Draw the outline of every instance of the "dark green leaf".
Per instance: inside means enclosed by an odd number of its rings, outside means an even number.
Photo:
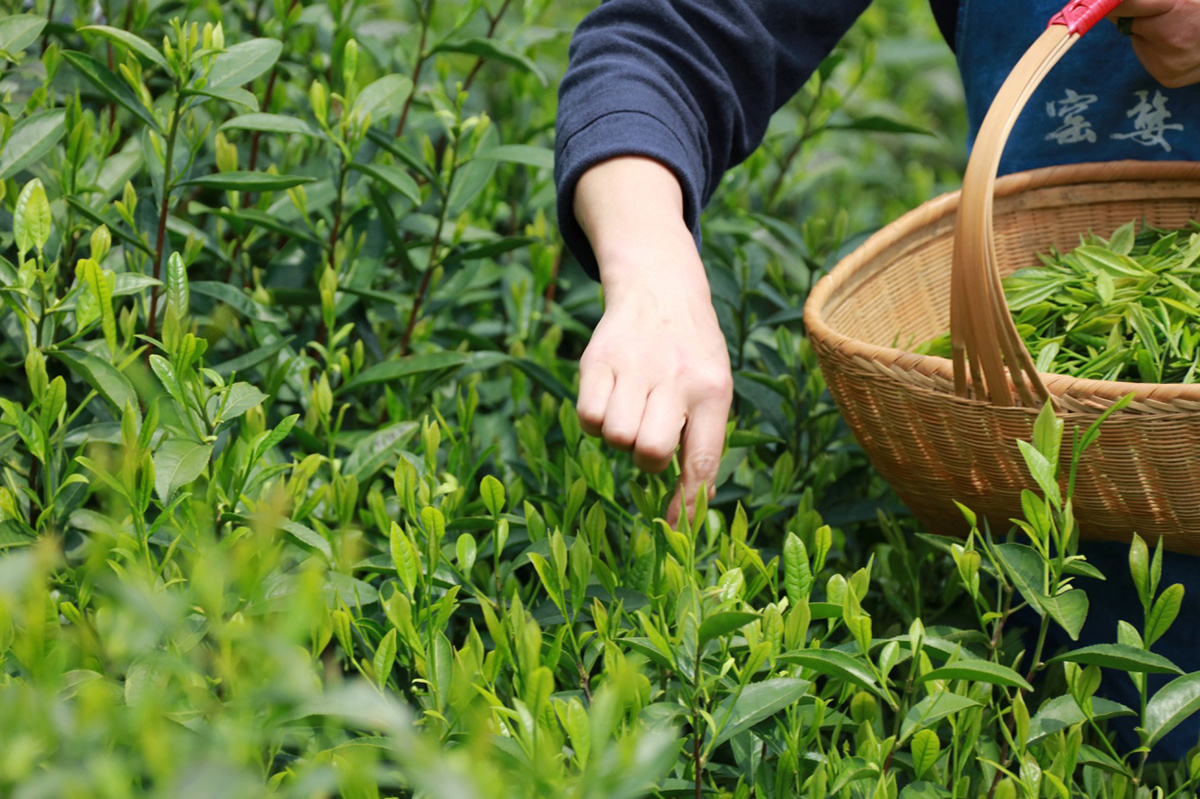
[[[175,185],[221,190],[261,192],[283,190],[300,185],[314,182],[316,178],[299,175],[285,175],[242,171],[208,174],[181,181]]]
[[[750,684],[740,694],[727,697],[713,710],[712,717],[718,729],[714,737],[711,730],[705,749],[709,751],[767,718],[794,704],[809,691],[810,683],[806,680],[780,677]]]
[[[67,366],[70,371],[82,379],[108,401],[117,412],[122,412],[127,404],[138,405],[138,399],[131,383],[120,371],[109,362],[83,350],[67,349],[53,351],[53,355]]]
[[[62,55],[83,77],[109,99],[121,105],[160,134],[164,132],[156,117],[143,103],[139,96],[120,78],[98,61],[88,54],[72,50],[64,50]]]
[[[36,112],[16,123],[8,140],[0,150],[0,180],[11,177],[38,161],[50,151],[61,139],[64,134],[65,110],[55,109]]]
[[[794,651],[782,655],[777,659],[782,662],[798,665],[839,680],[851,683],[886,698],[874,676],[863,661],[844,652],[828,649],[808,649]]]
[[[467,361],[467,357],[462,353],[447,351],[441,351],[382,362],[366,368],[341,386],[335,393],[339,394],[369,385],[393,382],[404,378],[435,371],[458,368]]]
[[[457,41],[443,41],[433,48],[430,54],[443,53],[460,53],[495,61],[524,70],[538,79],[543,86],[547,85],[546,77],[530,59],[494,39],[474,38]]]
[[[699,628],[697,646],[702,650],[707,642],[720,638],[739,629],[759,618],[759,614],[741,611],[726,611],[712,614],[704,618]]]
[[[549,170],[553,168],[554,158],[553,150],[547,147],[518,144],[503,145],[475,154],[474,158],[484,160],[492,160],[520,164],[535,168]]]
[[[366,164],[354,162],[349,165],[351,169],[364,173],[376,181],[384,188],[390,189],[409,199],[415,206],[421,203],[420,190],[415,180],[404,170],[395,166],[379,164]]]

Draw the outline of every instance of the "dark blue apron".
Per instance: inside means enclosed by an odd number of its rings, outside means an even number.
[[[1000,169],[1004,173],[1057,164],[1126,159],[1149,160],[1200,160],[1200,85],[1173,89],[1163,88],[1140,65],[1128,41],[1113,24],[1103,19],[1065,54],[1031,98],[1008,141]],[[972,141],[992,99],[1013,66],[1066,0],[961,0],[955,46],[966,93]],[[1108,577],[1105,583],[1079,579],[1076,584],[1089,592],[1090,609],[1080,642],[1071,642],[1061,633],[1055,644],[1072,648],[1090,644],[1116,642],[1117,620],[1126,620],[1142,631],[1145,620],[1129,574],[1127,545],[1085,541],[1079,550]],[[1173,629],[1152,648],[1189,673],[1200,668],[1200,558],[1165,552],[1160,590],[1178,581],[1186,587],[1183,606]],[[1200,719],[1195,717],[1164,738],[1151,755],[1156,759],[1181,760],[1197,742]],[[1140,700],[1128,676],[1105,669],[1103,695],[1137,710]],[[1138,745],[1133,720],[1118,720],[1118,731],[1126,748]],[[1156,674],[1150,679],[1151,693],[1168,680]]]
[[[1109,21],[1102,20],[1070,49],[1044,80],[1027,105],[1008,142],[1000,171],[1011,172],[1052,164],[1128,159],[1147,160],[1200,160],[1200,85],[1169,89],[1158,84],[1139,63],[1128,40]],[[955,44],[966,93],[970,133],[972,141],[992,99],[1016,61],[1045,28],[1048,20],[1064,5],[1065,0],[961,0]]]

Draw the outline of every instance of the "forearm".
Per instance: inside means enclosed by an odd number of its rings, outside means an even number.
[[[594,166],[580,178],[574,198],[574,212],[597,257],[601,281],[608,295],[640,291],[650,284],[673,285],[681,292],[708,292],[708,284],[684,215],[683,193],[675,175],[663,165],[651,159],[639,157],[617,157]],[[679,253],[687,253],[690,257],[681,258]]]

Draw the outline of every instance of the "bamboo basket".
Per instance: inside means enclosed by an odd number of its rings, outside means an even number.
[[[931,200],[876,233],[815,286],[805,306],[805,322],[826,381],[841,412],[876,468],[915,514],[934,533],[963,533],[966,525],[955,499],[1001,529],[1021,513],[1020,491],[1034,488],[1015,441],[1030,438],[1039,403],[1016,401],[1008,407],[992,401],[973,380],[962,397],[956,392],[954,363],[949,359],[915,354],[905,348],[944,333],[950,327],[952,260],[959,192]],[[1104,422],[1098,441],[1084,453],[1077,476],[1073,507],[1083,538],[1127,541],[1133,531],[1176,551],[1200,553],[1200,385],[1120,383],[1038,374],[1065,425],[1062,475],[1069,463],[1073,426],[1085,429],[1108,406],[1130,392],[1134,401]],[[1200,218],[1200,163],[1115,162],[1054,167],[1007,176],[996,181],[992,216],[997,268],[1002,275],[1037,263],[1036,252],[1074,247],[1087,230],[1105,235],[1132,218],[1166,229]],[[961,313],[984,316],[995,297],[964,296],[958,285]]]

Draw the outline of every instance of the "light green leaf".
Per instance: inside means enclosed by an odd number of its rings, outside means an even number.
[[[261,404],[268,396],[256,387],[246,382],[239,381],[228,387],[227,396],[221,409],[219,417],[214,418],[214,424],[218,424],[238,418],[250,409]],[[213,397],[210,401],[210,411],[215,413],[220,403],[219,397]]]
[[[40,179],[34,178],[24,186],[17,199],[13,213],[13,230],[15,242],[21,255],[35,248],[40,252],[44,247],[49,238],[52,222],[49,204]]]
[[[491,160],[503,162],[520,164],[539,169],[552,169],[554,161],[553,149],[547,147],[519,144],[498,146],[482,152],[477,153],[472,157],[479,160]]]
[[[970,708],[979,707],[980,703],[972,699],[948,692],[939,692],[923,699],[911,708],[902,722],[900,740],[901,742],[920,729],[930,729],[941,719]]]
[[[372,664],[377,683],[381,686],[386,684],[395,662],[397,650],[397,630],[393,627],[385,634],[376,650]]]
[[[362,89],[358,94],[352,113],[364,117],[369,114],[372,121],[377,122],[399,113],[413,86],[411,79],[404,75],[390,74],[377,79]]]
[[[990,661],[978,659],[970,659],[957,661],[935,669],[914,680],[918,684],[931,680],[962,679],[1011,687],[1019,687],[1029,691],[1033,690],[1032,686],[1013,669]]]
[[[191,97],[204,97],[221,100],[246,108],[253,112],[257,112],[260,108],[258,98],[252,93],[244,89],[236,87],[219,87],[217,88],[186,88],[182,91],[183,95]],[[195,101],[190,105],[196,105],[201,101]]]
[[[0,18],[0,52],[5,52],[15,55],[24,50],[36,41],[47,23],[47,19],[43,16],[34,14],[19,14]]]
[[[923,778],[934,766],[940,753],[940,742],[938,736],[932,729],[922,729],[913,736],[910,748],[912,755],[914,772],[918,779]]]
[[[323,133],[305,121],[295,117],[271,113],[248,113],[233,118],[220,125],[219,130],[248,130],[283,134],[288,135],[293,134],[319,138]]]
[[[395,166],[379,164],[365,164],[354,162],[349,166],[354,170],[367,175],[380,184],[383,188],[393,190],[410,200],[415,206],[421,203],[420,190],[416,182],[407,171]]]
[[[1068,634],[1072,640],[1077,640],[1087,615],[1089,604],[1086,592],[1081,589],[1071,589],[1053,597],[1042,597],[1041,602],[1046,611]]]
[[[1087,665],[1094,665],[1137,673],[1149,673],[1182,674],[1182,670],[1170,660],[1160,655],[1136,647],[1120,644],[1102,644],[1075,649],[1052,658],[1047,662],[1071,662]]]
[[[494,475],[487,475],[481,480],[480,492],[485,506],[494,518],[503,512],[505,501],[505,490],[503,485]]]
[[[211,89],[238,87],[250,82],[267,71],[277,62],[282,50],[282,43],[277,40],[264,38],[258,38],[226,47],[225,52],[215,56],[206,88]]]
[[[305,549],[322,554],[326,560],[332,560],[332,549],[328,541],[309,527],[290,519],[282,519],[277,522],[278,526]]]
[[[1157,691],[1147,704],[1144,719],[1144,744],[1152,746],[1173,729],[1200,710],[1200,672],[1194,672],[1176,678]]]
[[[97,34],[137,54],[145,61],[165,68],[167,63],[163,55],[149,43],[140,37],[126,30],[103,25],[94,25],[81,27],[80,30]]]
[[[65,131],[65,109],[54,109],[36,112],[16,123],[9,138],[0,149],[0,180],[12,177],[43,157],[61,140]]]
[[[343,464],[343,474],[355,475],[361,485],[365,485],[380,469],[385,467],[397,454],[419,427],[419,423],[411,421],[403,421],[394,423],[374,432],[360,440],[355,446]]]
[[[168,504],[176,491],[197,479],[208,465],[213,449],[212,443],[201,443],[181,438],[168,438],[162,442],[153,456],[156,493],[163,504]]]

